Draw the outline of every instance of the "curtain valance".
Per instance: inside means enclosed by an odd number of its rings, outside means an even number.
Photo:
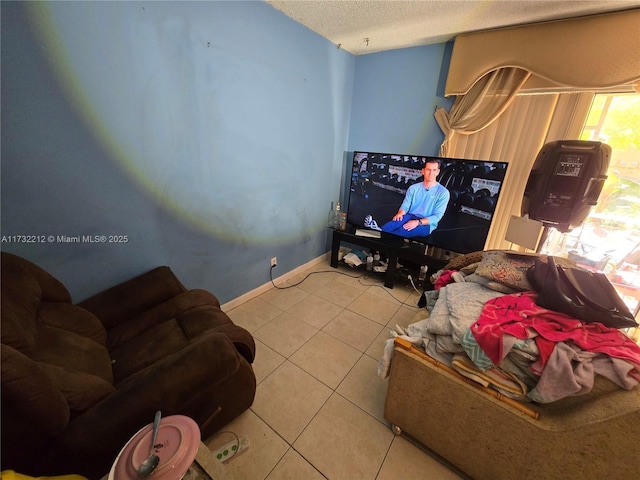
[[[466,94],[475,82],[489,72],[504,67],[517,67],[532,72],[530,83],[538,88],[545,86],[571,87],[575,89],[598,89],[622,85],[640,85],[640,9],[535,24],[459,35],[455,41],[445,89],[445,96]]]
[[[440,150],[440,155],[446,158],[448,151],[448,146],[455,134],[460,133],[465,135],[476,133],[485,128],[498,118],[509,106],[522,86],[530,76],[529,72],[516,68],[503,68],[494,71],[484,76],[477,82],[473,86],[467,94],[457,96],[449,112],[440,107],[436,109],[434,115],[438,124],[444,133],[445,138]]]

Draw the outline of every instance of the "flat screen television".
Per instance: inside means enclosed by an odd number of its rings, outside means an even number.
[[[423,181],[422,169],[429,158],[440,161],[440,172],[436,180],[449,191],[450,197],[446,210],[434,231],[423,237],[413,236],[408,240],[458,253],[466,253],[483,250],[508,166],[507,162],[483,161],[462,159],[355,151],[351,171],[349,198],[347,206],[347,222],[358,229],[379,230],[395,215],[402,203],[409,185]],[[387,235],[409,237],[401,234],[381,232],[383,238]]]

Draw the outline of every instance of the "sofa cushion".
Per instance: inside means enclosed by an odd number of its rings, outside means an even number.
[[[108,340],[107,345],[110,351],[127,342],[160,324],[180,318],[187,313],[205,309],[206,314],[198,316],[191,316],[182,326],[184,335],[189,338],[194,338],[201,333],[213,327],[231,322],[225,314],[219,309],[217,298],[210,293],[203,290],[194,289],[182,293],[151,308],[144,312],[129,319],[125,322],[119,322],[108,331]]]
[[[84,337],[76,333],[59,328],[49,326],[39,322],[38,327],[37,341],[33,350],[28,355],[35,361],[64,368],[69,371],[77,371],[97,376],[112,384],[113,378],[110,355],[106,347],[90,339]]]
[[[17,264],[5,262],[3,255],[1,289],[2,293],[1,312],[2,319],[1,342],[23,352],[28,351],[34,347],[37,335],[36,320],[42,293],[39,285],[28,271]]]
[[[532,287],[529,282],[526,275],[527,270],[535,263],[536,256],[529,254],[522,254],[517,252],[498,250],[490,250],[484,252],[481,260],[475,272],[479,276],[483,277],[521,291],[532,290]]]
[[[88,311],[72,304],[55,302],[41,302],[38,315],[43,324],[76,333],[82,337],[89,339],[101,345],[106,345],[106,340],[107,336],[106,331],[100,320]]]
[[[24,272],[27,272],[32,281],[39,285],[42,300],[46,301],[61,302],[71,302],[71,297],[69,292],[62,283],[42,268],[21,257],[3,251],[1,260],[3,281],[11,281],[15,286],[19,284],[18,278],[11,278],[17,269]]]
[[[53,386],[57,390],[62,393],[69,407],[72,417],[85,411],[109,395],[115,392],[115,388],[112,384],[100,377],[86,373],[57,366],[40,363],[38,364],[45,373]]]
[[[128,320],[187,290],[168,267],[158,267],[141,275],[97,294],[77,304],[88,310],[97,316],[108,330],[123,321]]]
[[[55,436],[61,433],[69,422],[70,416],[70,411],[64,396],[44,371],[41,366],[25,355],[9,346],[2,344],[1,349],[2,406],[4,412],[11,411],[13,419],[31,418],[46,435]],[[3,419],[3,430],[5,426],[5,419]]]
[[[113,372],[116,385],[151,365],[160,361],[168,356],[187,348],[191,341],[185,334],[179,321],[175,318],[159,324],[113,349],[110,353],[113,360]]]

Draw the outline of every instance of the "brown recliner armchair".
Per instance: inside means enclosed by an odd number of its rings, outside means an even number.
[[[2,412],[2,467],[35,476],[77,473],[93,479],[106,474],[121,448],[141,428],[151,422],[156,410],[161,410],[164,416],[178,414],[189,416],[197,422],[204,439],[249,408],[254,399],[256,383],[251,364],[254,358],[255,344],[251,334],[233,323],[221,309],[215,296],[203,290],[186,290],[168,267],[160,267],[96,295],[77,305],[72,304],[70,295],[64,285],[38,266],[18,256],[2,252],[1,382]]]

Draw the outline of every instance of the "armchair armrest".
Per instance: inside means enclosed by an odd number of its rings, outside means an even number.
[[[88,310],[98,317],[107,329],[122,321],[141,313],[166,300],[187,290],[167,266],[156,268],[97,294],[79,303],[79,306]]]
[[[228,323],[230,324],[218,326],[215,331],[224,333],[232,342],[239,353],[251,364],[255,358],[255,341],[252,335],[245,329],[232,323]]]

